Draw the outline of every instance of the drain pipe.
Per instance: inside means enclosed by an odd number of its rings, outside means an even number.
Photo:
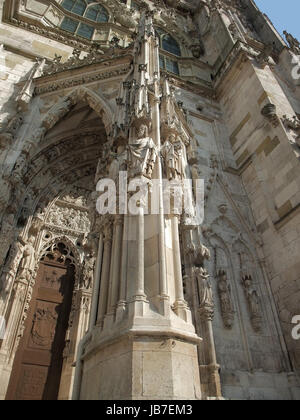
[[[100,290],[100,286],[103,252],[103,235],[101,232],[99,239],[98,252],[97,256],[97,260],[94,277],[95,281],[92,299],[89,326],[87,334],[83,337],[79,343],[77,352],[77,356],[75,365],[76,367],[74,381],[73,385],[72,400],[80,400],[80,393],[82,378],[83,368],[83,364],[82,357],[85,346],[92,337],[92,330],[96,323],[97,318],[98,304],[99,294]]]

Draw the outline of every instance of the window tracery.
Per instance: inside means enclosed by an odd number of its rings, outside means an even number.
[[[75,15],[83,17],[87,19],[96,23],[106,23],[109,19],[109,15],[105,8],[101,4],[97,3],[93,0],[63,0],[61,6],[66,10]],[[94,34],[95,28],[93,25],[88,24],[67,16],[65,16],[60,26],[63,30],[82,37],[88,39],[92,39]]]
[[[165,51],[175,56],[180,57],[181,55],[181,50],[179,45],[177,41],[169,34],[160,28],[156,28],[156,34],[159,40],[159,44],[161,51]],[[175,60],[163,54],[160,54],[160,68],[168,72],[178,75],[180,74],[179,67],[177,60]]]

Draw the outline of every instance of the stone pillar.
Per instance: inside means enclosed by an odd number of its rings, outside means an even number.
[[[144,209],[140,206],[138,216],[131,216],[132,222],[133,222],[132,227],[135,226],[136,228],[136,240],[134,245],[136,250],[136,262],[133,272],[133,280],[134,284],[131,297],[128,298],[130,299],[129,306],[129,316],[134,318],[135,317],[144,315],[148,307],[149,302],[148,301],[145,292],[145,282],[144,263],[145,257],[144,234],[145,225],[144,214]]]
[[[217,399],[222,398],[220,377],[219,372],[220,367],[217,363],[216,353],[214,339],[212,322],[214,315],[214,303],[212,294],[212,290],[207,271],[201,267],[194,270],[197,272],[196,279],[198,285],[199,301],[198,314],[203,336],[206,343],[204,349],[205,365],[200,366],[201,379],[203,384],[206,385],[207,395],[207,399]]]
[[[72,392],[75,375],[74,363],[76,362],[79,343],[88,330],[91,302],[91,290],[79,289],[74,292],[73,303],[73,308],[70,316],[69,329],[66,338],[66,346],[64,350],[64,358],[58,398],[60,400],[70,400],[72,396]]]
[[[91,309],[90,317],[89,322],[89,329],[91,329],[96,323],[97,317],[98,303],[100,290],[101,274],[102,267],[103,253],[104,242],[103,240],[104,238],[102,233],[100,233],[99,240],[97,257],[95,270],[94,277],[93,289]]]
[[[122,253],[121,262],[120,283],[119,294],[119,298],[116,315],[116,320],[118,321],[123,318],[125,312],[127,301],[126,303],[127,283],[127,270],[128,248],[128,238],[129,240],[128,231],[128,217],[126,214],[124,217],[123,230]]]
[[[104,326],[103,325],[104,318],[107,312],[108,296],[109,281],[111,262],[112,238],[112,229],[111,222],[109,219],[105,227],[104,242],[103,263],[101,275],[101,279],[99,299],[97,322],[100,326]]]
[[[14,360],[14,357],[18,347],[19,342],[23,334],[24,329],[24,325],[29,307],[29,302],[31,298],[32,287],[28,285],[28,281],[24,279],[20,279],[15,282],[13,291],[11,297],[11,306],[9,305],[6,316],[6,332],[5,339],[3,340],[0,352],[0,374],[1,378],[0,399],[5,399],[7,389],[9,382]]]
[[[159,53],[152,21],[151,14],[143,12],[136,41],[129,95],[121,101],[127,105],[127,121],[122,122],[122,127],[116,127],[117,134],[113,140],[115,145],[123,141],[127,144],[127,160],[129,178],[138,182],[139,192],[135,190],[140,203],[139,212],[125,216],[123,234],[123,244],[121,241],[121,227],[115,229],[112,263],[111,259],[111,247],[105,242],[99,306],[99,321],[84,341],[80,367],[82,372],[79,398],[83,400],[90,399],[130,400],[135,399],[158,399],[169,400],[201,398],[199,371],[197,359],[197,345],[202,341],[196,334],[183,299],[182,280],[177,219],[173,221],[173,237],[176,245],[172,248],[172,228],[167,226],[163,205],[162,171],[160,133],[161,129],[160,108]],[[159,180],[159,214],[146,215],[146,193],[142,186],[153,186],[153,179]],[[109,295],[109,310],[111,311],[119,298],[116,317],[107,328],[101,328],[101,321],[105,314],[105,303]],[[174,114],[168,116],[172,121],[176,120],[180,126],[182,117],[175,115],[175,101],[169,108]],[[175,290],[175,307],[171,308],[170,295]],[[151,90],[146,87],[145,79],[155,87]],[[166,244],[166,228],[168,232],[171,244]],[[121,133],[126,126],[130,128],[124,137]],[[175,277],[166,273],[173,272],[173,264],[175,268]],[[148,273],[145,277],[145,264]],[[119,247],[122,243],[122,255]]]
[[[179,228],[178,224],[178,220],[179,216],[174,215],[176,216],[172,216],[171,223],[172,221],[172,233],[174,253],[174,263],[175,297],[174,312],[181,318],[188,322],[192,322],[190,310],[188,308],[187,302],[185,301],[184,296],[183,288],[182,267],[180,249]]]
[[[108,301],[107,313],[105,319],[105,328],[109,328],[114,319],[116,307],[118,300],[118,291],[119,287],[120,273],[122,238],[122,233],[123,217],[119,215],[115,216],[114,225],[113,242],[112,246],[111,265],[109,286]]]

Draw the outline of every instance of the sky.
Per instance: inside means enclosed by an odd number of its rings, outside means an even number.
[[[254,0],[262,12],[268,15],[273,24],[281,35],[285,29],[300,41],[300,26],[299,22],[300,10],[300,0]]]

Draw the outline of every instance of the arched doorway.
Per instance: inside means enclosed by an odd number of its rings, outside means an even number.
[[[11,384],[15,377],[15,384],[20,380],[20,372],[16,369],[15,356],[21,354],[19,347],[21,340],[24,351],[23,333],[29,334],[25,328],[28,324],[28,318],[33,316],[28,309],[32,307],[32,297],[36,297],[32,291],[31,277],[24,281],[20,276],[20,263],[22,265],[24,246],[31,237],[34,242],[35,260],[39,261],[41,250],[47,249],[47,243],[66,238],[67,242],[63,241],[73,252],[76,258],[76,277],[69,328],[68,327],[58,399],[67,400],[71,398],[75,370],[74,366],[79,342],[87,330],[92,290],[92,283],[83,279],[93,277],[86,272],[94,270],[98,241],[98,230],[94,199],[95,191],[94,180],[99,158],[102,157],[104,145],[108,142],[106,126],[110,127],[109,119],[96,100],[95,95],[88,94],[86,89],[82,89],[69,98],[52,107],[43,121],[43,127],[34,131],[35,147],[26,149],[25,162],[21,159],[12,172],[11,178],[16,181],[16,188],[20,188],[20,200],[14,199],[16,209],[12,214],[18,222],[18,231],[11,229],[10,233],[17,239],[8,251],[7,262],[0,277],[0,281],[7,288],[3,292],[3,300],[0,289],[0,314],[5,316],[7,327],[7,339],[0,343],[0,399],[15,398],[16,388],[11,392]],[[46,107],[54,101],[52,97]],[[12,240],[6,235],[8,244]],[[10,388],[7,394],[8,383]]]
[[[28,316],[25,326],[25,331],[20,343],[15,359],[6,399],[11,400],[57,400],[63,363],[63,353],[71,308],[75,277],[74,259],[72,254],[62,242],[51,248],[51,251],[42,258],[40,263]]]

